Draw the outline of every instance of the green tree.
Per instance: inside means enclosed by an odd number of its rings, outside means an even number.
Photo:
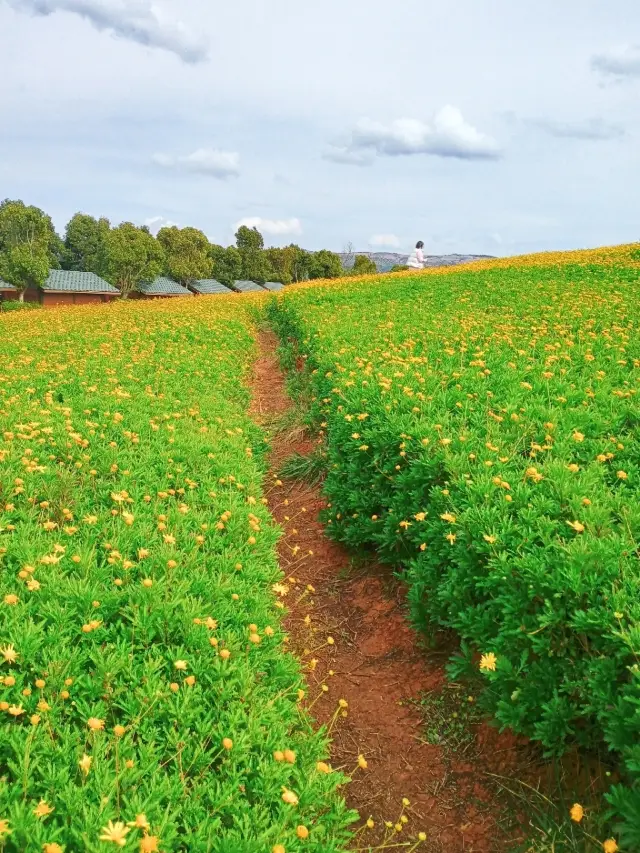
[[[195,228],[187,227],[180,229],[174,226],[162,228],[158,233],[157,238],[165,253],[166,272],[170,277],[184,285],[193,280],[209,278],[212,273],[211,245],[203,232]]]
[[[242,267],[241,278],[264,284],[271,277],[272,271],[265,251],[263,237],[255,226],[251,229],[246,226],[241,226],[236,233],[236,245],[242,260]]]
[[[356,255],[353,265],[347,272],[348,275],[357,276],[361,275],[374,274],[378,272],[375,262],[365,255]]]
[[[163,247],[149,232],[128,222],[125,222],[109,231],[106,240],[107,275],[113,284],[118,287],[125,299],[140,281],[152,280],[163,272],[165,261]]]
[[[23,201],[6,199],[0,205],[0,277],[12,284],[18,289],[20,302],[24,300],[24,293],[28,286],[41,286],[48,276],[49,270],[60,266],[61,241],[55,230],[51,218],[40,209],[34,206],[26,206]]]
[[[278,281],[285,285],[290,284],[293,280],[292,268],[295,257],[290,247],[282,248],[271,247],[265,250],[265,253],[274,281]]]
[[[234,245],[227,248],[214,244],[210,246],[210,255],[213,265],[213,275],[215,279],[228,286],[232,286],[235,281],[241,278],[242,272],[242,258],[240,252]]]
[[[309,264],[309,279],[336,278],[344,276],[344,271],[340,255],[324,249],[311,254]]]
[[[291,273],[293,282],[305,281],[309,279],[309,272],[310,268],[311,254],[295,244],[290,244],[285,250],[291,254]]]
[[[104,218],[97,219],[92,216],[78,212],[74,215],[67,225],[65,233],[62,265],[64,269],[96,273],[102,276],[106,271],[106,250],[105,241],[110,229],[110,223],[108,219]]]

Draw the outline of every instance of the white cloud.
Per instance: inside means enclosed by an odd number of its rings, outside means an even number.
[[[158,233],[159,230],[165,227],[174,227],[172,226],[180,227],[179,224],[162,216],[157,216],[146,219],[144,223],[154,235]]]
[[[375,247],[380,247],[399,248],[401,245],[400,239],[394,234],[377,234],[371,236],[368,241],[370,246]]]
[[[570,138],[597,141],[619,138],[625,135],[625,129],[619,124],[610,124],[599,118],[594,118],[580,121],[559,121],[548,119],[531,119],[527,123],[535,126],[552,136],[559,138]]]
[[[604,75],[621,80],[634,77],[640,77],[640,45],[634,44],[607,51],[603,53],[594,55],[591,60],[592,69]]]
[[[181,22],[166,18],[159,9],[148,0],[7,0],[10,6],[16,10],[46,17],[60,11],[78,15],[90,22],[97,30],[111,32],[116,36],[149,47],[171,52],[187,63],[197,63],[208,59],[208,49],[206,40],[194,34]]]
[[[250,228],[256,227],[262,234],[273,236],[298,235],[302,234],[302,226],[299,218],[292,218],[284,220],[275,220],[258,217],[246,217],[241,220],[233,227],[236,231],[241,225]]]
[[[161,153],[155,154],[152,159],[158,166],[210,176],[223,180],[232,177],[236,177],[240,174],[239,163],[239,154],[235,152],[229,152],[208,148],[201,148],[188,155],[175,157]]]
[[[445,106],[435,116],[430,125],[415,119],[398,119],[387,125],[367,119],[358,122],[345,143],[332,146],[323,156],[336,162],[363,165],[374,156],[397,156],[421,154],[464,159],[498,159],[501,155],[499,147],[492,138],[482,133],[466,122],[459,110],[451,106]]]

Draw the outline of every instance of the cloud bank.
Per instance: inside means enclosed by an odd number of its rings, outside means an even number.
[[[175,157],[162,153],[155,154],[152,159],[155,164],[164,168],[208,176],[223,180],[233,177],[238,177],[240,173],[239,156],[238,152],[230,152],[209,148],[201,148],[188,155]]]
[[[149,0],[7,0],[10,6],[17,11],[29,13],[40,16],[48,16],[58,12],[66,12],[78,15],[86,20],[97,30],[111,32],[117,37],[149,47],[172,52],[184,62],[194,64],[208,59],[208,48],[205,40],[191,32],[182,22],[166,19]]]
[[[364,119],[357,123],[345,142],[330,146],[324,154],[325,158],[338,163],[358,165],[370,165],[376,157],[389,156],[427,155],[470,160],[485,160],[498,159],[501,155],[500,148],[494,140],[467,123],[459,110],[451,106],[445,106],[435,116],[430,125],[419,120],[402,118],[386,124]]]
[[[580,139],[593,141],[608,140],[625,136],[625,130],[621,125],[610,124],[599,118],[594,118],[581,121],[559,121],[548,119],[531,119],[528,123],[557,138]]]
[[[591,66],[593,70],[605,76],[620,80],[640,77],[640,44],[634,44],[596,54],[591,59]]]
[[[262,234],[273,236],[302,235],[302,226],[299,218],[292,218],[284,220],[275,220],[258,217],[246,217],[237,222],[233,229],[236,230],[242,226],[250,228],[256,227]]]

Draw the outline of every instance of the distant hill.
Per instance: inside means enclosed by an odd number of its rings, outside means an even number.
[[[410,255],[391,252],[355,252],[354,255],[363,255],[374,261],[379,272],[388,272],[394,265],[404,265]],[[452,266],[477,260],[491,258],[494,256],[484,255],[477,255],[449,254],[447,255],[425,255],[426,267]],[[348,266],[345,263],[350,256],[345,253],[339,253],[344,266]]]

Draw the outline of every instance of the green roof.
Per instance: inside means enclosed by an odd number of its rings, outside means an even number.
[[[189,285],[191,289],[202,295],[217,294],[228,294],[233,292],[231,289],[214,279],[208,279],[204,280],[194,280]]]
[[[191,292],[177,282],[166,277],[159,277],[152,281],[143,281],[138,284],[136,289],[144,295],[155,296],[171,295],[176,296],[193,296]]]
[[[42,290],[46,292],[99,293],[109,293],[118,294],[119,290],[92,272],[84,272],[61,270],[50,270],[48,278],[42,286]]]
[[[0,280],[0,291],[14,291],[16,290],[15,286],[1,279]]]
[[[282,290],[284,286],[279,282],[265,282],[263,286],[266,289],[273,292]]]
[[[258,284],[252,281],[244,280],[238,280],[234,282],[234,286],[238,291],[243,292],[261,292],[265,289]]]

